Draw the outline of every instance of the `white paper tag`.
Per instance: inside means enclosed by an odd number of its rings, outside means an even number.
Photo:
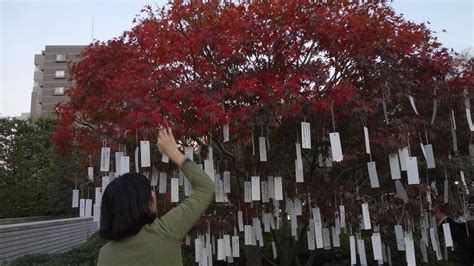
[[[332,162],[333,160],[330,153],[329,156],[325,158],[325,166],[328,167],[332,167]]]
[[[140,157],[141,167],[151,167],[150,152],[150,142],[148,141],[140,141]]]
[[[104,172],[108,172],[110,168],[110,148],[106,147],[102,147],[101,150],[101,156],[100,167],[100,171]]]
[[[437,252],[436,251],[438,248],[437,244],[437,240],[435,228],[431,228],[433,227],[429,228],[430,238],[432,246],[433,251]]]
[[[218,239],[217,242],[217,260],[225,260],[225,246],[224,239]]]
[[[323,157],[321,153],[319,153],[318,156],[318,164],[320,168],[324,167],[324,165],[325,165],[323,161]],[[332,162],[332,159],[331,160]]]
[[[252,235],[253,231],[252,230],[252,226],[250,225],[245,225],[244,228],[244,238],[245,240],[244,244],[247,245],[252,245]]]
[[[418,184],[420,183],[418,169],[417,161],[417,157],[408,157],[406,160],[407,171],[408,183],[410,185],[414,184]]]
[[[79,207],[79,191],[78,189],[74,189],[72,192],[72,208],[76,208]]]
[[[302,215],[302,204],[301,200],[297,199],[294,199],[294,210],[296,215]]]
[[[270,224],[271,214],[269,213],[264,212],[263,214],[262,212],[262,221],[264,225],[264,232],[268,233],[269,231],[270,233],[270,226],[271,228]]]
[[[471,165],[473,165],[474,167],[474,144],[470,144],[468,150],[469,148],[469,153]]]
[[[231,236],[229,235],[224,235],[224,253],[225,257],[231,257],[232,255],[231,240]]]
[[[424,263],[428,263],[428,259],[426,246],[426,242],[422,239],[420,239],[420,247],[422,255],[423,261]]]
[[[315,244],[314,233],[313,235],[312,231],[307,231],[307,236],[308,250],[315,250]]]
[[[245,181],[244,184],[244,202],[246,203],[250,203],[252,200],[252,185],[250,181]]]
[[[378,188],[380,187],[376,167],[376,163],[373,161],[367,163],[368,171],[371,187],[372,188]]]
[[[297,169],[301,170],[302,168],[303,170],[303,164],[301,150],[301,145],[298,143],[295,144],[296,150],[296,157]]]
[[[94,204],[93,207],[93,222],[97,222],[100,223],[100,214],[101,206],[96,204]]]
[[[327,228],[323,228],[323,241],[324,249],[327,250],[331,249],[330,234],[329,229]]]
[[[343,160],[342,148],[341,146],[340,137],[338,132],[334,132],[329,134],[330,135],[330,139],[331,147],[332,161],[338,162]]]
[[[414,241],[408,237],[406,237],[404,238],[405,242],[405,247],[406,261],[408,265],[416,265],[416,261],[414,245]]]
[[[339,214],[337,211],[335,214],[335,218],[334,227],[336,231],[337,234],[340,234],[341,233],[340,220]]]
[[[224,171],[223,174],[223,179],[224,193],[229,193],[231,192],[230,177],[230,172],[228,171]]]
[[[121,157],[125,155],[124,154],[123,152],[115,152],[115,170],[117,171],[115,171],[118,176],[122,175],[121,174],[121,168],[120,164],[121,160]]]
[[[469,196],[469,190],[467,188],[467,184],[465,178],[464,171],[460,171],[460,177],[464,188],[465,188],[467,196],[468,194]]]
[[[275,200],[283,200],[283,194],[282,181],[282,177],[274,177],[274,183],[275,187],[274,188],[275,196]]]
[[[273,176],[268,176],[268,197],[274,199],[275,197],[275,187],[274,180]]]
[[[268,186],[268,182],[266,181],[261,181],[261,189],[262,203],[268,203],[269,201]]]
[[[397,246],[397,250],[400,251],[404,251],[405,249],[404,234],[403,229],[401,225],[396,225],[394,226],[395,230],[396,240]]]
[[[178,174],[179,182],[179,186],[183,186],[184,185],[184,181],[185,177],[183,172],[180,170],[179,171],[179,176]]]
[[[215,180],[215,201],[218,202],[225,202],[225,195],[223,189],[223,184],[219,174],[217,174]]]
[[[263,236],[262,232],[261,223],[259,218],[253,218],[253,228],[255,237],[258,241],[259,242],[259,246],[262,247],[264,246],[263,240]]]
[[[92,217],[92,199],[86,199],[85,202],[85,217]]]
[[[160,194],[164,194],[166,193],[167,185],[167,173],[165,172],[160,172],[159,177],[159,192]]]
[[[276,259],[278,255],[277,252],[276,245],[274,241],[272,241],[272,245],[273,259]]]
[[[135,157],[134,155],[135,161],[134,165],[135,167],[135,172],[138,173],[139,173],[139,147],[136,147],[135,150]]]
[[[401,179],[400,167],[399,162],[398,155],[396,154],[390,154],[389,156],[389,160],[391,176],[393,180]]]
[[[200,262],[201,254],[201,248],[202,250],[201,244],[201,240],[198,238],[196,238],[195,241],[195,262]]]
[[[359,254],[360,264],[363,265],[367,265],[367,260],[365,248],[365,244],[363,239],[358,239],[357,242],[357,249]]]
[[[86,199],[80,199],[79,202],[79,217],[85,217],[86,215]]]
[[[229,124],[225,124],[224,126],[223,124],[223,142],[225,142],[229,141]]]
[[[364,127],[364,133],[365,141],[366,153],[369,154],[371,153],[370,147],[369,136],[368,128],[366,127]]]
[[[123,175],[130,172],[130,157],[128,156],[122,156],[120,159],[120,166],[121,168],[120,175]]]
[[[349,238],[350,242],[350,249],[351,265],[356,265],[357,263],[356,245],[355,238],[354,236],[350,236]]]
[[[266,141],[266,138],[264,137],[259,137],[259,145],[260,161],[265,162],[267,161]]]
[[[102,191],[104,192],[106,188],[110,182],[110,177],[108,176],[103,176],[102,179]]]
[[[416,115],[420,115],[419,114],[416,107],[414,100],[414,99],[410,94],[409,99],[410,103]]]
[[[207,247],[206,248],[202,248],[201,251],[201,255],[200,264],[203,265],[208,265],[209,261],[208,262],[209,258],[208,252],[209,254]]]
[[[451,234],[450,226],[449,223],[443,223],[443,230],[445,242],[446,247],[453,247],[453,242]]]
[[[364,227],[363,229],[365,230],[369,230],[373,227],[371,227],[371,222],[370,217],[368,204],[367,203],[363,203],[362,206],[363,221]]]
[[[380,233],[376,232],[372,234],[372,238],[371,236],[373,250],[374,260],[383,260],[382,249],[382,245]]]
[[[93,167],[88,167],[88,178],[91,182],[93,180],[94,176],[94,171]]]
[[[238,258],[240,254],[239,243],[239,237],[237,236],[232,236],[232,254],[231,256],[235,258]]]
[[[443,202],[444,204],[448,203],[449,199],[449,183],[447,179],[445,179],[444,182],[444,189]]]
[[[431,144],[426,144],[428,145],[424,145],[425,155],[426,153],[427,168],[429,169],[433,169],[436,167],[435,162],[433,150],[433,148]]]
[[[95,198],[94,205],[102,206],[101,205],[102,193],[101,188],[102,187],[96,187],[95,190]]]
[[[302,148],[305,149],[311,149],[311,138],[310,123],[305,122],[301,122],[301,128],[302,144]]]
[[[158,182],[158,177],[159,179],[158,173],[156,169],[153,169],[153,171],[151,177],[150,185],[153,186],[157,186]]]
[[[346,228],[345,212],[345,208],[344,205],[340,205],[339,208],[340,225],[341,228]]]
[[[261,197],[260,196],[260,177],[258,176],[252,176],[251,180],[252,184],[252,201],[260,201]]]
[[[242,211],[238,211],[238,223],[239,231],[242,232],[244,231],[243,220],[243,215]]]
[[[403,148],[398,150],[399,158],[401,169],[403,171],[407,171],[406,161],[409,156],[408,148],[406,147]]]
[[[194,152],[192,147],[185,147],[184,150],[185,158],[189,159],[189,160],[193,161],[193,154]]]
[[[171,178],[171,202],[179,202],[179,179],[177,178]]]
[[[297,158],[295,161],[295,173],[296,183],[302,183],[304,182],[303,171],[302,169],[301,168],[300,170],[298,165],[301,164],[297,161],[299,160]]]
[[[400,180],[395,180],[395,184],[397,195],[405,204],[408,203],[409,199],[407,194]]]
[[[340,247],[340,238],[338,233],[337,232],[336,228],[332,227],[331,229],[332,237],[333,246],[336,247]]]
[[[319,249],[324,247],[323,235],[322,228],[322,222],[320,213],[320,209],[317,207],[312,209],[313,215],[314,224],[315,230],[316,244],[316,248]]]
[[[162,162],[165,163],[169,163],[169,158],[166,154],[162,154]]]
[[[215,174],[213,160],[211,160],[207,159],[209,160],[204,160],[204,169],[206,173],[211,179],[213,181],[215,181]]]

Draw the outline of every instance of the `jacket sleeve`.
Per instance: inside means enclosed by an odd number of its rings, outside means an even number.
[[[156,224],[167,237],[181,241],[198,220],[205,211],[211,202],[214,194],[214,183],[204,171],[195,163],[187,159],[182,166],[181,169],[193,187],[193,193],[177,206],[173,208],[160,218],[155,219]]]

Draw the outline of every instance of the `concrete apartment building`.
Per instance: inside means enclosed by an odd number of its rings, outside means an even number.
[[[57,103],[67,102],[68,98],[65,94],[66,90],[73,85],[69,81],[68,62],[78,60],[78,54],[88,46],[74,45],[47,45],[41,54],[36,54],[34,58],[35,69],[34,76],[34,85],[31,97],[31,103],[30,116],[33,118],[43,116],[54,115],[54,108]]]

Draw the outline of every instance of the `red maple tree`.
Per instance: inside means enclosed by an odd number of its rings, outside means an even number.
[[[420,217],[420,210],[428,210],[425,191],[429,182],[444,180],[444,168],[448,172],[450,180],[457,178],[460,169],[464,169],[468,177],[473,171],[467,164],[467,146],[473,138],[465,116],[464,91],[471,95],[473,88],[473,60],[456,66],[452,57],[425,25],[407,21],[386,4],[376,3],[361,4],[350,1],[259,1],[238,4],[213,1],[206,3],[176,1],[166,8],[154,10],[147,5],[131,30],[112,40],[92,43],[81,55],[82,60],[71,66],[71,77],[75,84],[68,92],[70,101],[58,107],[59,123],[53,138],[62,152],[66,152],[69,145],[78,145],[96,157],[104,140],[115,150],[122,144],[132,151],[139,139],[155,140],[157,127],[171,125],[181,146],[199,145],[200,161],[205,158],[207,147],[213,146],[217,169],[229,169],[232,174],[232,191],[229,195],[230,203],[215,203],[200,225],[206,227],[209,222],[216,232],[230,232],[236,225],[235,213],[240,207],[248,220],[274,208],[271,203],[243,203],[243,183],[251,176],[283,176],[285,196],[302,200],[306,208],[299,220],[299,242],[289,236],[286,215],[282,215],[285,233],[279,236],[273,232],[281,265],[291,265],[307,258],[308,266],[314,261],[315,251],[311,255],[297,248],[307,227],[311,206],[319,205],[325,223],[332,224],[338,203],[346,205],[348,222],[353,229],[359,227],[360,203],[369,201],[372,220],[381,225],[383,237],[392,238],[393,224]],[[411,200],[406,204],[392,196],[395,190],[388,163],[388,155],[407,145],[418,158],[422,185],[404,186]],[[303,151],[305,183],[294,183],[295,142],[300,142],[300,124],[303,120],[311,124],[312,149]],[[345,160],[330,167],[319,167],[319,157],[327,158],[330,148],[328,132],[339,132]],[[427,170],[419,144],[433,143],[437,168]],[[268,143],[268,162],[260,162],[252,147],[259,136],[264,136]],[[366,165],[369,159],[377,162],[380,188],[370,188]],[[458,151],[453,151],[451,124],[451,110],[456,114]],[[370,130],[371,157],[365,153],[363,125]],[[222,127],[229,123],[231,140],[223,143]],[[158,167],[166,167],[156,152],[153,159]],[[409,96],[413,97],[418,114],[410,106]],[[273,260],[264,252],[256,251],[269,262]],[[433,121],[434,100],[438,107]]]

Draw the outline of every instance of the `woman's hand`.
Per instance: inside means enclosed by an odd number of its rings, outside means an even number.
[[[159,151],[169,157],[178,167],[182,166],[185,160],[185,158],[183,154],[178,150],[175,139],[172,132],[171,128],[165,128],[160,130],[159,130],[157,142],[158,147]]]

